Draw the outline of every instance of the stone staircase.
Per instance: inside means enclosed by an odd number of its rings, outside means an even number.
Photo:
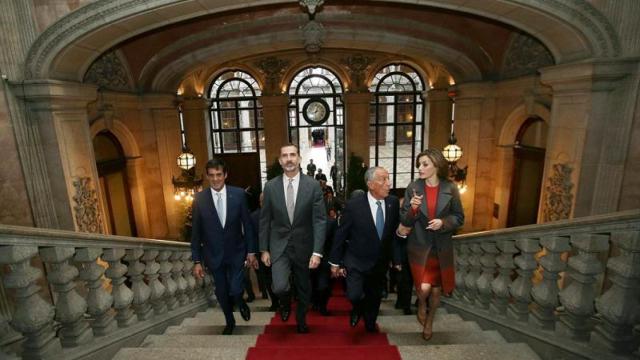
[[[426,343],[421,336],[421,329],[414,315],[403,315],[401,311],[394,309],[394,296],[390,295],[388,299],[383,300],[378,323],[381,332],[386,333],[390,344],[396,345],[402,358],[406,360],[436,358],[440,360],[453,359],[477,360],[496,359],[540,359],[529,346],[523,343],[509,343],[496,331],[482,330],[477,323],[463,320],[459,315],[449,313],[443,308],[438,309],[434,324],[434,333],[432,339]],[[181,325],[168,327],[163,335],[149,335],[138,348],[123,348],[114,356],[113,360],[133,360],[188,359],[227,360],[244,359],[249,348],[254,346],[259,335],[275,314],[268,311],[269,300],[257,300],[250,304],[252,315],[250,322],[243,321],[236,313],[237,326],[232,336],[220,335],[224,326],[224,319],[221,311],[217,308],[198,313],[195,317],[185,319]],[[309,330],[314,331],[312,324]]]

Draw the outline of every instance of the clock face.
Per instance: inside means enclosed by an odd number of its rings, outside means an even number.
[[[310,98],[305,104],[303,108],[303,115],[307,122],[313,125],[319,125],[325,122],[329,115],[329,107],[327,103],[323,99],[319,98]]]

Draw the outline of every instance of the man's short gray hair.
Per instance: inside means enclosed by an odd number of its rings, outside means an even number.
[[[375,171],[379,169],[385,169],[381,167],[371,167],[367,169],[364,175],[364,177],[365,183],[374,180]]]

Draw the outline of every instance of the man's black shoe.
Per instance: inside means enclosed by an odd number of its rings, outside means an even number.
[[[413,313],[410,307],[406,307],[408,308],[403,308],[403,314],[406,315],[412,315]]]
[[[223,330],[222,334],[225,335],[232,335],[233,331],[235,327],[235,325],[233,324],[227,324]]]
[[[378,333],[379,331],[378,326],[377,328],[376,324],[370,325],[366,324],[365,327],[367,332],[370,333]]]
[[[304,334],[309,333],[309,329],[307,325],[305,324],[297,324],[297,333]]]
[[[248,321],[249,321],[251,317],[251,313],[249,308],[247,304],[245,302],[241,302],[238,306],[239,311],[243,320]]]
[[[283,322],[286,322],[289,318],[291,310],[290,308],[281,308],[280,311],[280,315]]]
[[[247,297],[246,302],[250,303],[254,301],[255,299],[255,295],[252,293],[250,293]]]
[[[272,304],[268,309],[268,311],[278,311],[279,306],[275,304]]]
[[[351,311],[350,316],[350,326],[352,327],[356,327],[361,318],[360,313],[356,310],[355,309]]]

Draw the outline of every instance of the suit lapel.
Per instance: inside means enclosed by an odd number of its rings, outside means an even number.
[[[216,209],[213,198],[213,194],[211,188],[208,188],[205,192],[204,194],[206,199],[205,200],[205,205],[210,208],[210,212],[214,218],[214,222],[215,220],[222,229],[222,225],[220,222],[217,210]]]
[[[416,187],[415,191],[419,196],[420,194],[423,196],[420,207],[420,211],[424,214],[424,216],[428,218],[427,201],[427,199],[425,191],[425,180],[421,179],[417,179],[415,183]]]
[[[369,202],[368,193],[362,197],[362,205],[361,205],[368,215],[364,216],[370,224],[369,229],[372,229],[373,234],[375,234],[375,237],[378,238],[376,225],[375,222],[374,216],[371,210],[371,208]],[[385,221],[385,227],[386,225],[386,219]],[[383,233],[384,235],[384,231],[383,229]]]
[[[385,200],[385,208],[386,206],[385,213],[385,222],[383,232],[383,237],[390,229],[388,228],[388,224],[392,223],[390,222],[391,206],[392,206],[390,200],[389,202],[389,197],[386,197]]]
[[[307,192],[311,192],[311,189],[308,189],[309,184],[310,183],[305,180],[306,176],[301,173],[299,181],[298,190],[296,194],[296,198],[294,206],[294,220],[298,218],[299,214],[298,214],[302,205],[303,197]]]
[[[450,201],[452,197],[452,191],[451,186],[455,186],[451,182],[447,181],[440,181],[440,187],[438,195],[436,212],[436,216],[438,216]]]

